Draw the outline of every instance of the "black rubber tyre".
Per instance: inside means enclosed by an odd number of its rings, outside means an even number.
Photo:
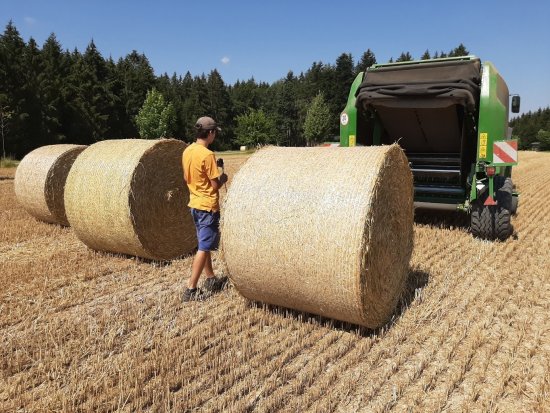
[[[475,202],[472,208],[471,215],[471,223],[470,227],[472,234],[476,237],[483,239],[492,240],[495,238],[494,225],[495,221],[494,216],[494,207],[489,206],[485,206],[482,202]]]
[[[511,178],[501,177],[496,177],[495,181],[496,193],[496,200],[498,204],[495,213],[495,237],[503,241],[513,234],[513,227],[511,222],[511,218],[514,201],[513,192],[513,183]]]
[[[496,195],[496,200],[499,207],[502,207],[510,211],[512,210],[513,198],[513,183],[511,179],[503,176],[497,176],[494,180],[494,184]]]
[[[512,204],[510,212],[513,214],[511,215],[516,215],[518,206],[519,200],[518,196],[513,196],[512,199]]]
[[[513,227],[511,223],[511,210],[513,206],[513,195],[512,197],[513,185],[511,179],[503,176],[496,176],[494,182],[496,193],[497,206],[486,206],[484,203],[486,195],[479,199],[473,204],[471,212],[471,224],[470,228],[473,235],[479,238],[490,240],[506,240],[513,232]]]
[[[504,208],[498,207],[498,208],[495,214],[495,237],[502,241],[506,240],[513,232],[513,227],[511,223],[511,212]]]

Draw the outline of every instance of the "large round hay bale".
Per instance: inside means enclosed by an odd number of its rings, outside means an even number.
[[[291,308],[373,328],[386,324],[394,311],[407,277],[413,244],[413,194],[412,175],[403,151],[397,145],[376,147],[336,148],[266,148],[254,154],[235,176],[227,195],[222,220],[222,248],[229,276],[238,291],[249,299]]]
[[[172,259],[192,251],[196,246],[196,234],[193,221],[188,209],[189,193],[183,177],[182,154],[186,144],[174,139],[149,140],[135,139],[101,141],[92,145],[83,152],[74,164],[68,177],[65,193],[65,203],[68,219],[78,238],[92,249],[138,256],[158,260]]]
[[[64,188],[68,174],[76,158],[87,147],[82,145],[60,144],[40,147],[27,154],[19,164],[16,171],[14,183],[16,196],[19,202],[28,213],[38,219],[47,222],[69,226],[65,211],[64,202]]]

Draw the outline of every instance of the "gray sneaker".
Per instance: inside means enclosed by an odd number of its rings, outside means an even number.
[[[213,276],[215,277],[208,278],[204,281],[203,286],[204,289],[209,292],[214,292],[222,290],[226,285],[229,279],[225,276],[217,277]]]
[[[183,302],[196,301],[200,301],[202,297],[202,295],[201,290],[200,290],[196,288],[192,289],[186,288],[186,289],[183,295],[182,300]]]

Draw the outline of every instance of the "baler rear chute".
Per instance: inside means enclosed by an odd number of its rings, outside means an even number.
[[[460,210],[469,212],[471,217],[471,230],[474,235],[486,239],[505,239],[512,233],[511,216],[517,208],[517,198],[511,178],[512,167],[517,164],[517,140],[512,140],[508,122],[509,93],[505,82],[490,62],[481,63],[475,56],[375,65],[358,75],[352,85],[346,107],[340,116],[340,146],[392,144],[397,141],[405,151],[414,177],[415,205],[420,208]],[[512,99],[512,112],[519,112],[519,95]]]

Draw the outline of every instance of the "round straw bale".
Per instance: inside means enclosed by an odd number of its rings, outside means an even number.
[[[225,201],[222,225],[222,250],[229,276],[238,291],[246,298],[295,309],[373,328],[379,327],[388,321],[394,311],[407,277],[413,244],[413,194],[412,175],[405,155],[398,145],[373,147],[337,148],[289,148],[271,147],[261,150],[251,157],[235,176]]]
[[[14,181],[16,197],[25,210],[31,215],[38,219],[46,222],[68,226],[69,224],[66,216],[64,204],[64,188],[69,171],[78,155],[87,147],[83,145],[60,144],[40,147],[27,154],[18,165]]]
[[[92,249],[138,256],[149,259],[162,260],[172,259],[192,251],[196,246],[196,232],[191,215],[188,211],[189,193],[183,177],[182,154],[187,144],[174,139],[148,140],[134,139],[100,141],[87,148],[76,161],[68,177],[65,193],[65,204],[69,221],[79,239]]]

